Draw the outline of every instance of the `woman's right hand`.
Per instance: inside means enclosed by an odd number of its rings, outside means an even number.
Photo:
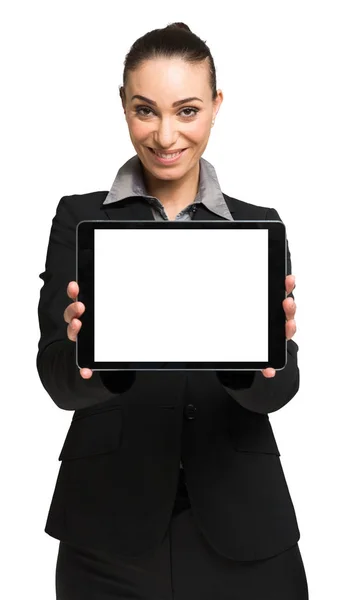
[[[85,305],[81,302],[75,301],[68,305],[64,312],[64,319],[66,323],[68,323],[67,331],[67,335],[70,340],[76,342],[77,335],[83,323],[77,318],[85,311]],[[79,293],[79,287],[76,281],[71,281],[67,287],[67,294],[71,299],[76,300]],[[93,370],[87,368],[80,368],[80,374],[84,379],[88,379],[92,377]]]

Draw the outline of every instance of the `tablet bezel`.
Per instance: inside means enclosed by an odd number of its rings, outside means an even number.
[[[85,220],[78,223],[76,230],[76,280],[79,286],[79,294],[76,300],[83,302],[87,310],[78,318],[82,323],[76,342],[76,363],[79,368],[89,368],[93,370],[135,370],[175,370],[254,371],[271,367],[277,370],[285,369],[287,358],[287,342],[285,329],[286,317],[282,302],[286,298],[285,279],[287,272],[287,245],[285,225],[280,221],[241,220],[227,221],[198,220],[192,221],[110,220]],[[186,363],[164,362],[112,362],[94,361],[94,229],[143,229],[148,228],[165,229],[187,229],[193,227],[199,229],[268,229],[268,272],[269,276],[268,295],[269,316],[268,325],[268,337],[269,361],[225,362],[192,362]]]

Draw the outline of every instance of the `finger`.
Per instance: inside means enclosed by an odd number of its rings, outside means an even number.
[[[262,373],[265,377],[270,378],[275,376],[276,374],[276,370],[272,368],[267,368],[263,370],[262,369]]]
[[[67,328],[67,334],[68,338],[72,341],[76,341],[77,337],[77,336],[82,325],[81,321],[77,319],[73,319],[70,323]]]
[[[71,299],[75,300],[77,297],[79,293],[79,287],[76,281],[70,281],[67,287],[67,294]]]
[[[285,279],[285,283],[286,293],[289,294],[291,293],[296,286],[295,281],[295,276],[291,274],[292,275],[287,275]]]
[[[286,339],[289,340],[291,339],[296,332],[297,329],[295,320],[293,319],[292,319],[286,322]]]
[[[85,310],[85,305],[81,302],[74,302],[67,306],[67,307],[64,312],[64,320],[68,323],[70,323],[73,318],[77,318],[82,315]]]
[[[82,368],[81,370],[80,368],[80,374],[84,379],[88,379],[92,377],[92,373],[93,373],[91,369],[86,368]]]
[[[295,316],[297,306],[295,301],[291,298],[286,298],[283,302],[282,304],[284,309],[287,320],[293,319]]]

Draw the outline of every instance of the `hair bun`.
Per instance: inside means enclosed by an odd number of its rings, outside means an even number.
[[[172,23],[165,28],[166,29],[175,29],[180,28],[188,31],[191,32],[190,28],[184,23],[182,22],[174,22],[176,23]]]

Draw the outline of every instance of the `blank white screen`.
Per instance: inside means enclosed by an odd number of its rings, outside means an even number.
[[[155,362],[189,362],[268,361],[268,230],[234,229],[94,229],[95,260],[94,361]]]

